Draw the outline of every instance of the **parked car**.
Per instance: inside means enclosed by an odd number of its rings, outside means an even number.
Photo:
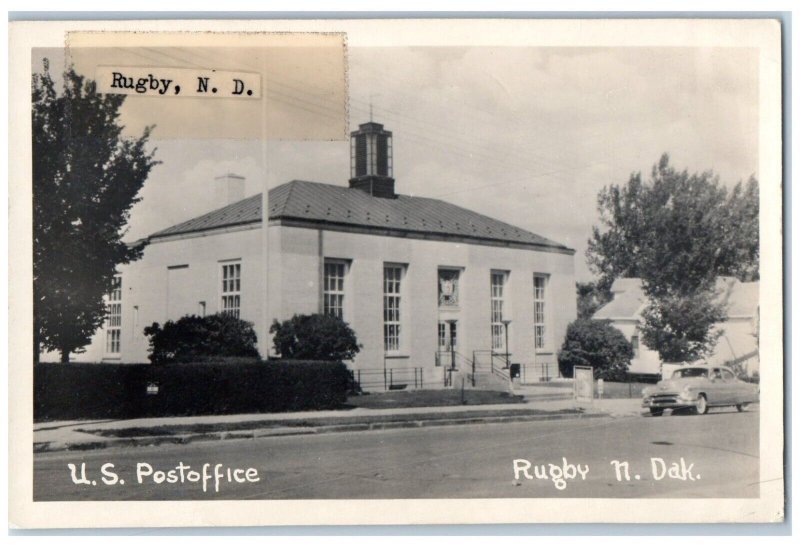
[[[646,388],[642,391],[643,399],[642,406],[649,409],[652,416],[661,416],[665,409],[687,409],[699,414],[706,414],[710,407],[735,406],[741,413],[749,404],[758,402],[758,386],[739,380],[730,368],[720,366],[698,365],[679,367],[673,373],[670,379],[661,381],[654,386]]]

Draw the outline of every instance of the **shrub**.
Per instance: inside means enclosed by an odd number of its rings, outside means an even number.
[[[153,416],[180,416],[332,409],[339,408],[345,403],[350,383],[349,370],[340,362],[286,362],[278,360],[233,364],[224,360],[223,362],[175,363],[158,366],[147,364],[132,365],[81,363],[63,364],[47,363],[34,365],[34,420],[123,419]],[[151,383],[158,387],[158,394],[148,396],[147,388]]]
[[[256,348],[257,338],[251,323],[227,314],[222,313],[203,317],[193,315],[185,316],[176,321],[167,321],[162,328],[157,322],[144,329],[144,334],[149,337],[150,345],[149,359],[155,364],[162,364],[174,362],[193,362],[211,357],[233,357],[258,359],[259,354]]]
[[[558,355],[559,368],[563,377],[572,378],[574,366],[592,366],[594,370],[594,377],[606,380],[625,380],[627,376],[627,370],[633,355],[633,349],[622,333],[607,322],[587,319],[578,319],[569,325],[563,345]]]
[[[275,350],[284,359],[327,360],[329,361],[352,360],[359,351],[361,347],[358,343],[354,332],[347,323],[338,318],[320,314],[295,315],[290,319],[280,323],[276,320],[270,328],[270,333],[274,333],[273,343]]]

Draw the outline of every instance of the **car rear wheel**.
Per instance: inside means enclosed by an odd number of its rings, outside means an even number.
[[[749,405],[749,403],[743,403],[741,404],[737,404],[736,407],[737,411],[742,412],[746,411],[748,409]]]
[[[664,410],[660,408],[650,407],[650,414],[655,417],[662,416]]]
[[[704,394],[700,394],[695,405],[695,410],[696,414],[703,415],[708,412],[708,406],[706,397]]]

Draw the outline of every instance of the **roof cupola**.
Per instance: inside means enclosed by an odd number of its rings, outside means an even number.
[[[371,121],[367,123],[360,124],[358,130],[351,132],[351,170],[350,187],[358,189],[376,197],[389,198],[396,198],[394,187],[392,149],[392,133],[384,129],[383,125]]]

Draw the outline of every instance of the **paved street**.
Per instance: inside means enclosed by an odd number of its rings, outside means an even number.
[[[450,426],[270,438],[36,454],[34,462],[34,500],[100,500],[414,498],[506,497],[758,497],[758,410],[742,413],[723,408],[705,416],[590,418],[521,423]],[[75,467],[74,478],[83,479],[81,464],[85,464],[85,484],[74,484],[69,464]],[[208,465],[207,491],[203,492],[203,464]],[[219,491],[215,492],[215,465],[220,476]],[[111,485],[102,482],[101,466],[108,463],[105,478]],[[620,461],[619,481],[611,460]],[[136,480],[138,466],[142,482]]]

